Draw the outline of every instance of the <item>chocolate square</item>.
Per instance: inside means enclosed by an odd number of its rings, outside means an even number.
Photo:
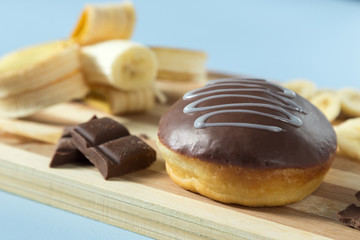
[[[89,162],[85,156],[76,148],[72,141],[70,131],[74,128],[72,127],[66,127],[64,130],[62,135],[58,143],[57,147],[50,163],[50,167],[57,167],[66,164],[75,163],[84,163]]]
[[[103,118],[99,119],[97,118],[93,118],[89,121],[81,124],[75,127],[75,130],[81,134],[86,140],[89,146],[96,146],[111,140],[121,137],[129,135],[129,131],[126,127],[110,118]]]
[[[72,140],[77,149],[81,151],[95,166],[98,169],[105,179],[118,176],[147,167],[156,160],[156,152],[149,146],[139,138],[135,136],[130,136],[128,131],[124,126],[109,118],[102,118],[100,119],[93,119],[74,128],[71,132]]]
[[[106,172],[102,173],[105,179],[118,176],[132,172],[136,170],[144,169],[152,164],[156,159],[156,152],[148,145],[136,136],[127,136],[102,144],[96,149],[101,152],[102,159],[97,159],[97,161],[107,162],[106,166],[108,166]]]

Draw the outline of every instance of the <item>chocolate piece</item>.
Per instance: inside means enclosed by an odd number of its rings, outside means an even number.
[[[66,127],[64,130],[62,135],[58,143],[57,147],[50,163],[50,167],[57,167],[65,164],[74,163],[82,163],[89,162],[86,158],[75,146],[72,142],[71,137],[70,131],[74,128],[72,127]]]
[[[89,121],[85,123],[80,124],[76,126],[75,130],[84,137],[90,146],[96,146],[108,141],[121,137],[129,135],[129,132],[127,128],[112,119],[108,118],[102,118],[100,119],[94,118]]]
[[[89,122],[81,124],[71,131],[72,138],[75,145],[98,169],[105,179],[122,175],[130,172],[148,167],[156,158],[156,152],[149,146],[139,138],[135,136],[129,136],[129,132],[125,127],[111,119],[107,118],[101,118],[103,119],[90,120]]]
[[[355,204],[351,204],[345,209],[339,212],[338,213],[338,219],[345,225],[360,230],[360,207],[356,206]]]
[[[149,136],[143,133],[142,133],[138,136],[141,138],[146,139],[144,140],[148,140],[151,138]]]
[[[211,81],[204,87],[189,93],[175,103],[162,117],[159,124],[158,137],[161,143],[177,153],[190,157],[219,164],[261,169],[296,168],[306,168],[316,166],[328,161],[335,155],[337,144],[335,132],[327,119],[317,108],[304,98],[280,86],[261,79],[226,79]]]
[[[355,195],[355,196],[360,203],[360,191],[358,191]]]
[[[99,158],[94,161],[101,161],[99,164],[102,162],[107,162],[107,171],[102,173],[105,179],[118,176],[138,170],[143,169],[151,165],[156,159],[156,152],[148,145],[136,136],[127,136],[122,138],[111,141],[103,144],[99,146],[98,151],[100,149],[102,158]]]

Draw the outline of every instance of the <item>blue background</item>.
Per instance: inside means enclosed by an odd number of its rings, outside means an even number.
[[[207,65],[209,69],[233,73],[249,74],[283,81],[299,77],[312,79],[321,88],[360,87],[360,1],[350,0],[299,0],[287,1],[283,0],[221,1],[196,1],[134,0],[138,16],[137,23],[133,39],[146,44],[198,49],[206,51],[209,56]],[[101,223],[9,194],[0,191],[0,229],[1,239],[111,239],[115,238],[128,239],[140,239],[144,237]],[[62,1],[0,1],[0,55],[25,46],[68,37],[76,23],[85,1],[62,0]]]

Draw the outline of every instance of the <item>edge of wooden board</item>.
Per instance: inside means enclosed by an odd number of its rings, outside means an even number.
[[[252,216],[191,199],[133,182],[124,178],[117,178],[111,181],[104,181],[99,174],[91,168],[72,168],[50,169],[48,166],[50,159],[43,156],[0,143],[0,173],[1,189],[53,206],[151,237],[159,239],[273,239],[330,239],[322,236]]]

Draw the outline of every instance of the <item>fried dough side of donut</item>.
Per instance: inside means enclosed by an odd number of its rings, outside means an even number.
[[[205,161],[195,158],[191,158],[171,150],[158,140],[157,144],[166,162],[166,170],[172,180],[180,186],[188,190],[199,193],[214,200],[226,203],[233,203],[252,207],[269,206],[278,206],[299,201],[307,196],[317,189],[331,165],[334,155],[325,162],[320,165],[303,169],[298,168],[276,169],[252,169],[238,166],[224,165]]]

